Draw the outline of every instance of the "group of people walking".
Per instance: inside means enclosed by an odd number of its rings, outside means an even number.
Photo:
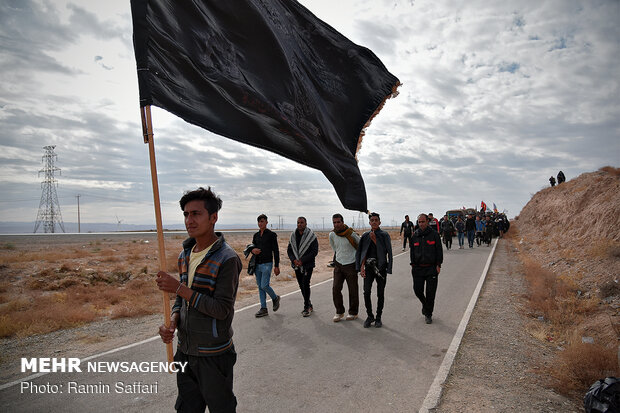
[[[357,320],[359,311],[358,274],[363,278],[363,294],[367,315],[363,327],[368,328],[373,325],[377,328],[382,327],[382,315],[384,303],[384,292],[388,274],[392,272],[393,259],[390,235],[380,228],[380,214],[371,212],[369,219],[371,229],[360,236],[351,228],[346,225],[341,214],[334,214],[332,218],[333,230],[329,234],[329,242],[334,254],[333,286],[332,292],[336,315],[332,318],[334,322]],[[267,294],[272,299],[274,312],[280,308],[280,298],[270,286],[270,276],[272,265],[275,275],[279,275],[279,252],[276,233],[266,228],[268,218],[261,214],[258,218],[259,231],[254,234],[252,243],[247,246],[245,251],[246,257],[252,254],[247,272],[255,274],[258,287],[261,307],[254,316],[263,317],[269,314],[266,301]],[[310,282],[319,248],[317,237],[307,225],[306,217],[298,217],[296,230],[291,234],[287,249],[287,253],[305,303],[301,315],[306,318],[314,312],[311,300]],[[342,292],[345,281],[349,294],[349,305],[346,311]],[[373,284],[376,284],[377,297],[376,312],[373,308],[371,296]]]
[[[186,366],[177,372],[178,396],[174,407],[179,411],[203,411],[208,407],[210,411],[232,412],[236,410],[237,400],[233,390],[233,371],[237,356],[233,342],[232,320],[242,264],[238,255],[226,242],[222,233],[214,231],[222,201],[211,189],[200,188],[185,193],[180,201],[189,238],[185,240],[178,260],[179,278],[162,271],[157,273],[157,285],[160,290],[176,296],[169,321],[158,328],[163,342],[170,344],[178,330],[178,345],[174,359]],[[357,319],[359,311],[358,274],[362,276],[364,303],[367,315],[362,327],[382,328],[383,322],[384,295],[388,274],[392,274],[393,260],[391,236],[381,229],[380,215],[372,212],[369,217],[370,230],[359,235],[345,224],[341,213],[332,216],[333,230],[329,234],[329,241],[334,257],[332,297],[336,313],[332,322]],[[431,215],[419,214],[416,227],[406,224],[406,237],[410,245],[410,258],[414,293],[421,303],[426,323],[431,324],[438,278],[443,260],[443,253],[436,220]],[[279,311],[281,299],[270,285],[271,271],[277,276],[280,272],[280,258],[277,234],[267,228],[268,218],[263,213],[257,217],[258,229],[243,254],[250,256],[248,272],[255,275],[259,290],[260,310],[254,315],[258,318],[268,316],[267,295],[272,299],[273,311]],[[302,317],[309,317],[313,312],[310,290],[310,282],[319,248],[317,237],[309,227],[304,217],[298,217],[296,230],[290,235],[287,253],[303,297]],[[348,308],[345,307],[342,291],[345,281],[349,292]],[[377,302],[374,311],[371,295],[375,283]]]
[[[429,221],[429,227],[437,232],[440,236],[447,250],[452,249],[452,244],[453,236],[457,236],[459,249],[464,249],[466,239],[469,248],[474,248],[474,244],[480,246],[483,244],[490,246],[491,242],[494,237],[502,237],[507,230],[509,225],[506,215],[502,213],[481,212],[474,214],[468,214],[465,218],[461,215],[450,217],[446,215],[439,220],[434,219],[431,213],[427,214]],[[409,242],[414,230],[420,226],[418,221],[414,225],[406,214],[405,220],[401,225],[400,233],[403,237],[403,252],[406,248],[407,241]]]
[[[384,295],[388,274],[392,274],[393,255],[390,235],[381,229],[380,215],[374,212],[369,215],[370,230],[365,232],[361,236],[345,224],[341,214],[334,214],[332,218],[333,230],[329,234],[329,243],[334,253],[332,297],[336,312],[332,322],[351,321],[359,317],[358,275],[363,279],[363,294],[366,316],[363,326],[381,328],[383,324]],[[410,242],[410,263],[412,268],[413,290],[422,305],[422,313],[427,324],[431,324],[438,278],[443,260],[443,252],[437,223],[430,214],[419,214],[415,227],[407,215],[401,230],[405,232],[403,248]],[[246,257],[252,254],[247,272],[255,272],[261,306],[255,316],[263,317],[269,314],[266,301],[267,294],[272,298],[274,312],[280,308],[280,298],[269,285],[271,265],[275,274],[279,274],[279,254],[276,234],[266,228],[267,217],[261,214],[258,218],[259,231],[254,234],[253,241],[245,250]],[[303,297],[304,304],[301,315],[308,318],[314,310],[311,302],[310,281],[318,252],[318,242],[316,236],[308,226],[306,217],[298,217],[297,228],[290,236],[287,252]],[[342,292],[345,282],[348,290],[349,304],[346,309]],[[372,290],[375,283],[377,303],[373,310]],[[260,270],[260,265],[267,265]]]

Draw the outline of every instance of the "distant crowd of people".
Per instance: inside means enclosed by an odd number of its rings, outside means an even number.
[[[466,238],[469,248],[474,248],[474,243],[478,246],[485,245],[490,246],[491,242],[494,237],[503,237],[504,233],[508,230],[510,223],[505,214],[489,211],[483,211],[472,214],[451,216],[445,215],[438,221],[431,212],[427,215],[429,220],[429,227],[439,234],[447,250],[452,249],[452,238],[457,235],[459,249],[464,249],[465,240]],[[408,241],[410,246],[412,245],[410,239],[414,230],[419,229],[419,219],[415,224],[411,222],[408,215],[405,215],[405,221],[401,224],[400,233],[403,237],[403,246],[402,250],[405,251]]]

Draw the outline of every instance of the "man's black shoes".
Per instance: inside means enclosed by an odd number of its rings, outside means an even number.
[[[432,317],[430,315],[426,315],[425,318],[426,325],[427,324],[431,324],[432,322]]]
[[[254,316],[258,318],[263,317],[268,315],[268,311],[267,308],[261,308]]]
[[[382,326],[382,322],[380,317],[377,317],[375,321],[375,328],[381,328]]]
[[[273,299],[273,310],[274,312],[278,311],[278,310],[280,306],[280,302],[281,298],[280,296],[275,296],[277,297]]]
[[[363,327],[365,328],[369,328],[375,320],[374,317],[370,317],[369,315],[365,321]]]

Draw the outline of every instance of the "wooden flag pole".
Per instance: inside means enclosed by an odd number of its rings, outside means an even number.
[[[166,260],[160,202],[155,154],[150,105],[141,107],[141,113],[144,141],[149,147],[150,166],[153,192],[156,222],[160,269],[162,271],[166,271]],[[164,325],[170,328],[170,320],[171,314],[169,293],[162,290],[164,321]],[[169,363],[173,363],[173,347],[171,342],[166,345],[167,355],[167,359]]]

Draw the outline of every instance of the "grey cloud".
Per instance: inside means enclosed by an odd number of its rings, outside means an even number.
[[[101,21],[96,15],[77,5],[73,4],[70,4],[66,7],[71,10],[70,23],[71,28],[78,33],[88,33],[100,39],[118,38],[123,39],[122,34],[127,28],[118,26],[114,22],[106,21]]]

